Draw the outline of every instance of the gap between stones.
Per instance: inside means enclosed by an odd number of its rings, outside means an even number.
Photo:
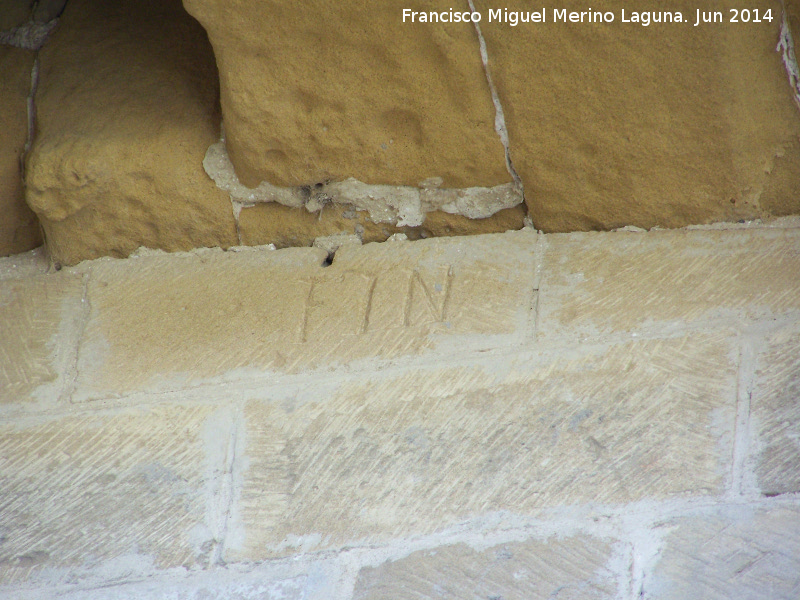
[[[755,339],[750,335],[744,334],[740,346],[736,391],[736,407],[733,444],[731,462],[731,479],[728,497],[732,499],[744,497],[761,496],[755,484],[755,477],[747,469],[750,450],[750,426],[751,404],[759,342],[764,338]]]
[[[492,78],[489,64],[488,49],[480,27],[479,23],[473,22],[479,42],[479,46],[481,58],[487,82],[496,112],[495,121],[495,129],[504,148],[507,169],[512,178],[519,189],[524,200],[524,190],[522,181],[514,168],[510,151],[510,143],[506,126],[504,112],[497,90]],[[472,13],[477,12],[474,5],[474,0],[468,0],[468,4]]]

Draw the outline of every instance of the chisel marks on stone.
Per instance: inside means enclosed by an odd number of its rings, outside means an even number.
[[[777,508],[768,510],[740,507],[732,510],[721,510],[718,516],[677,519],[666,524],[673,530],[665,539],[660,560],[645,583],[644,597],[655,600],[680,598],[690,600],[715,600],[744,599],[795,600],[800,590],[800,511],[796,508]]]
[[[542,284],[543,294],[541,332],[548,335],[560,333],[574,336],[587,333],[625,331],[659,323],[679,322],[683,324],[724,316],[754,319],[782,313],[798,314],[800,307],[800,231],[791,229],[776,230],[699,231],[666,231],[644,235],[625,233],[606,235],[590,234],[549,237]]]
[[[401,376],[378,376],[345,384],[335,393],[284,408],[252,402],[247,408],[249,470],[245,475],[241,516],[249,530],[242,557],[257,560],[285,553],[290,539],[315,540],[316,547],[333,547],[359,538],[370,542],[394,536],[430,533],[485,511],[535,512],[539,508],[582,502],[617,503],[641,499],[722,494],[730,460],[736,377],[730,342],[727,337],[695,335],[691,338],[632,343],[550,359],[527,357],[509,363],[501,374],[474,367],[431,368]]]
[[[377,600],[387,598],[395,600],[415,600],[421,598],[470,598],[516,600],[550,600],[554,598],[610,599],[616,597],[617,587],[613,575],[606,566],[610,558],[612,546],[608,541],[586,537],[576,537],[533,542],[511,543],[493,547],[479,552],[463,544],[439,547],[435,549],[416,552],[403,559],[360,571],[355,589],[354,600]]]
[[[5,538],[0,549],[0,580],[9,583],[25,580],[38,569],[78,567],[91,560],[104,560],[131,554],[145,555],[159,568],[204,564],[213,542],[189,533],[202,528],[204,502],[202,498],[203,454],[198,432],[209,408],[182,409],[161,407],[147,411],[103,417],[66,417],[43,425],[26,428],[4,427],[0,434],[0,529]]]
[[[753,466],[761,493],[769,496],[800,491],[800,325],[780,329],[768,337],[765,351],[758,356],[758,366],[756,370],[751,405],[755,439],[753,445]]]
[[[61,374],[59,357],[60,345],[69,343],[65,340],[58,341],[69,310],[80,296],[80,279],[60,274],[29,280],[6,280],[0,288],[0,403],[26,401],[39,386],[57,381]]]

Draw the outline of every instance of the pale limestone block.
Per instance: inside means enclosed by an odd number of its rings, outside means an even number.
[[[764,494],[773,495],[800,491],[800,327],[796,326],[781,330],[769,336],[766,347],[758,359],[751,399],[751,427],[755,436],[753,447],[754,468],[759,489]]]
[[[488,344],[495,338],[481,339],[471,334],[496,334],[506,340],[520,334],[528,316],[533,275],[535,236],[527,231],[488,236],[423,240],[399,245],[346,246],[338,251],[331,267],[322,267],[328,253],[319,249],[254,250],[232,253],[208,251],[182,256],[147,256],[124,262],[106,261],[94,265],[89,288],[91,315],[80,355],[78,400],[153,388],[174,389],[224,375],[230,377],[276,370],[288,372],[351,362],[358,359],[387,358],[418,354],[442,346]]]
[[[100,567],[105,561],[116,560],[122,572],[144,568],[190,567],[207,563],[213,542],[204,521],[207,500],[203,497],[206,463],[201,437],[202,423],[213,409],[206,407],[160,407],[105,416],[74,416],[30,426],[5,424],[0,432],[0,579],[4,584],[36,580],[44,569],[49,582]]]
[[[727,318],[741,321],[800,312],[800,229],[750,229],[722,231],[681,230],[641,233],[548,235],[540,292],[539,332],[545,339],[560,335],[571,337],[639,330],[645,328],[682,325],[719,318]]]
[[[663,540],[659,560],[652,572],[645,575],[643,597],[651,600],[796,600],[800,591],[800,510],[796,507],[758,510],[742,507],[723,511],[714,516],[680,519],[664,524],[664,530],[669,532]]]
[[[723,493],[730,469],[736,390],[736,355],[731,336],[698,334],[687,337],[563,351],[556,355],[527,353],[477,364],[420,367],[400,375],[372,373],[323,391],[312,388],[280,402],[252,401],[247,405],[243,484],[230,529],[241,532],[237,542],[228,544],[226,560],[258,560],[303,550],[334,548],[353,543],[380,543],[399,536],[425,535],[497,511],[533,516],[543,508],[580,503],[623,503],[646,499],[715,495]]]
[[[62,272],[23,279],[6,279],[0,283],[0,404],[38,400],[57,399],[77,344],[77,325],[81,317],[82,282],[79,275]]]
[[[430,550],[416,552],[400,560],[361,570],[355,587],[354,600],[415,600],[421,598],[440,598],[450,600],[473,598],[493,598],[507,600],[549,600],[556,597],[560,600],[610,599],[618,597],[614,574],[607,566],[611,559],[613,546],[609,541],[588,537],[568,538],[505,544],[478,551],[463,544],[440,547]]]

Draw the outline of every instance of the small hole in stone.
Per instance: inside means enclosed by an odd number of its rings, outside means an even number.
[[[322,267],[328,267],[332,265],[334,259],[335,253],[336,252],[330,252],[322,264]]]

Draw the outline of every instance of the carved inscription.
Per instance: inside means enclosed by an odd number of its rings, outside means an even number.
[[[360,271],[345,271],[334,276],[323,275],[303,281],[308,290],[305,296],[301,322],[298,328],[297,340],[303,343],[315,338],[316,333],[347,335],[358,335],[395,328],[406,328],[447,321],[449,303],[455,274],[453,266],[443,265],[433,273],[416,269],[399,269],[371,275]]]

